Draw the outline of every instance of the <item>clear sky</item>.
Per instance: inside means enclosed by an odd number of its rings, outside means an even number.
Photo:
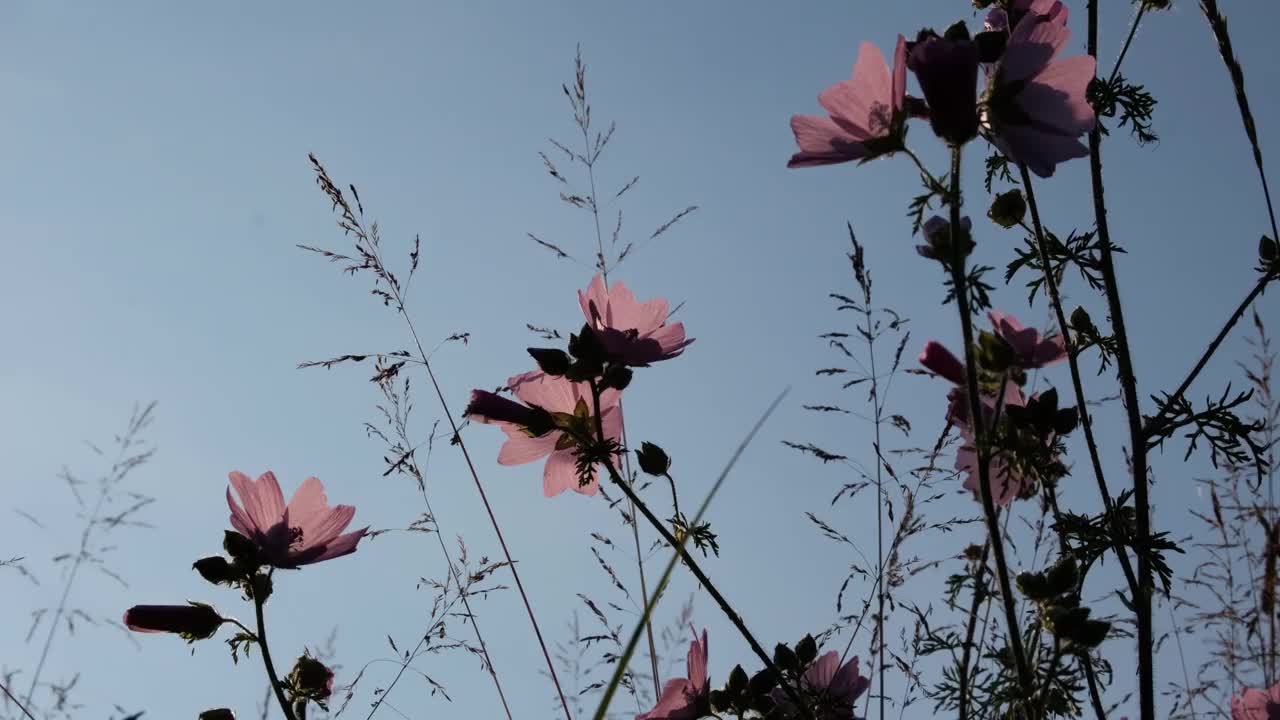
[[[411,485],[381,476],[381,446],[361,429],[379,397],[366,368],[296,371],[299,361],[407,345],[401,323],[367,294],[367,285],[294,248],[297,243],[345,248],[306,160],[315,151],[339,181],[356,183],[389,248],[405,247],[420,232],[424,253],[410,308],[426,340],[468,330],[472,343],[442,348],[435,360],[455,412],[473,387],[491,388],[528,367],[526,322],[572,330],[580,320],[574,291],[590,281],[589,267],[555,259],[524,237],[530,231],[589,259],[594,241],[586,216],[562,205],[535,152],[574,131],[560,84],[570,79],[575,43],[583,44],[598,123],[618,120],[617,137],[600,170],[605,188],[641,176],[622,207],[636,239],[687,204],[702,208],[624,265],[618,276],[646,296],[670,297],[696,342],[681,359],[639,373],[627,400],[631,436],[667,446],[689,502],[699,498],[754,418],[784,386],[794,392],[745,457],[710,515],[724,551],[706,567],[769,644],[827,626],[850,555],[813,531],[801,513],[816,510],[863,543],[871,542],[875,507],[862,502],[827,505],[849,470],[813,464],[778,442],[805,439],[861,459],[869,454],[869,427],[805,413],[802,403],[858,404],[812,374],[833,360],[817,334],[842,327],[825,294],[850,291],[845,221],[852,222],[867,250],[881,300],[911,318],[913,355],[928,337],[958,345],[953,308],[940,309],[939,272],[913,252],[904,210],[918,188],[908,160],[788,172],[790,114],[817,112],[816,93],[846,76],[863,39],[890,50],[897,34],[974,17],[967,2],[535,2],[87,3],[11,0],[0,9],[3,171],[0,175],[0,398],[0,457],[4,458],[0,557],[26,556],[41,585],[0,570],[0,664],[30,673],[40,642],[25,642],[28,610],[55,602],[60,579],[47,558],[74,545],[77,521],[57,470],[95,468],[81,440],[110,441],[134,401],[159,400],[152,438],[160,450],[135,487],[158,498],[146,516],[156,529],[118,534],[112,566],[131,582],[127,590],[96,574],[79,582],[71,604],[113,619],[129,604],[205,599],[246,619],[252,614],[233,592],[208,587],[188,565],[220,548],[227,471],[275,471],[288,492],[309,474],[323,478],[332,501],[357,505],[356,523],[401,528],[424,512]],[[1225,73],[1196,4],[1186,0],[1144,22],[1124,71],[1156,93],[1158,146],[1140,148],[1121,130],[1107,144],[1107,176],[1124,293],[1144,395],[1174,386],[1248,287],[1266,215]],[[361,547],[357,555],[280,578],[269,611],[275,654],[287,659],[337,626],[343,676],[412,642],[431,598],[416,582],[445,572],[433,538],[393,533]],[[252,717],[263,687],[257,658],[232,667],[223,645],[144,636],[138,651],[110,627],[91,627],[56,642],[45,677],[64,680],[79,672],[86,717],[106,716],[111,702],[169,719],[223,704]],[[540,467],[498,468],[499,432],[479,426],[465,431],[545,630],[560,639],[583,594],[613,598],[589,551],[589,530],[619,532],[617,517],[596,499],[541,496]],[[517,595],[505,592],[475,604],[518,718],[552,716],[551,693]],[[1280,15],[1268,2],[1224,1],[1267,152],[1280,124],[1271,32]],[[451,706],[410,677],[391,700],[407,717],[497,717],[490,684],[471,657],[425,657],[420,667],[450,688]],[[437,514],[448,536],[461,533],[476,556],[498,551],[457,450],[439,444],[428,468]],[[1203,465],[1172,449],[1156,459],[1158,525],[1186,534]],[[1086,163],[1076,162],[1038,186],[1048,225],[1061,230],[1091,226]],[[944,387],[909,376],[894,386],[893,408],[919,427],[915,444],[929,443],[941,426]],[[750,654],[712,605],[699,596],[694,621],[710,626],[713,683]],[[981,262],[1003,267],[1017,238],[982,219],[977,151],[968,172]],[[1104,12],[1102,68],[1111,67],[1133,11],[1117,1]],[[1237,333],[1192,395],[1215,393],[1248,351]],[[1122,473],[1118,406],[1099,422],[1114,475]],[[1068,506],[1095,509],[1091,476],[1078,472],[1063,491]],[[370,665],[350,712],[358,713],[395,667]],[[1123,639],[1108,646],[1118,677],[1113,700],[1126,693],[1131,647]],[[1039,322],[1021,287],[999,288],[996,305]],[[911,137],[940,172],[945,159],[923,125]],[[424,437],[440,411],[421,393],[415,424]],[[927,549],[944,556],[981,537],[977,528]],[[1104,319],[1096,299],[1073,277],[1065,291]],[[1072,53],[1083,52],[1083,2],[1074,2]],[[662,610],[665,623],[693,586],[683,577]],[[911,601],[936,603],[939,586],[922,583],[906,590]],[[972,500],[957,493],[938,512],[973,513]],[[1116,391],[1107,376],[1089,380],[1095,398]],[[631,585],[635,569],[622,551],[611,559]],[[1280,317],[1269,294],[1259,307],[1274,329]],[[42,531],[10,511],[14,507],[46,521]],[[1047,376],[1065,387],[1064,367]]]

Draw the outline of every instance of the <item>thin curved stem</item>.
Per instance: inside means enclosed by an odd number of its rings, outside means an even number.
[[[254,602],[257,627],[256,641],[259,646],[268,678],[277,700],[287,720],[298,720],[294,714],[293,709],[284,694],[282,685],[277,674],[271,657],[266,633],[263,608],[264,602],[259,591],[255,587]]]
[[[572,715],[535,615],[513,558],[504,539],[501,529],[465,443],[450,409],[413,323],[405,307],[404,299],[397,286],[391,285],[397,305],[418,350],[422,363],[451,429],[453,440],[459,447],[497,538],[536,636],[550,676],[556,688],[566,720],[572,720]],[[493,666],[486,653],[486,660],[492,672]],[[496,671],[492,676],[497,685]],[[473,628],[475,621],[472,615]]]
[[[640,498],[626,480],[621,477],[612,460],[603,463],[611,479],[631,501],[651,525],[655,528],[670,547],[678,552],[685,564],[746,641],[765,667],[777,678],[780,686],[808,720],[813,720],[812,714],[788,679],[776,666],[755,637],[746,626],[741,617],[718,590],[685,547],[683,543],[674,536]],[[600,410],[600,390],[596,380],[591,380],[596,433],[595,439],[578,437],[579,441],[594,442],[602,445],[606,442]]]
[[[978,386],[976,359],[973,352],[974,338],[972,318],[969,302],[967,278],[965,271],[965,246],[958,234],[961,223],[960,201],[961,197],[960,176],[961,148],[952,147],[949,208],[952,255],[950,266],[955,298],[959,312],[964,345],[967,399],[976,448],[980,495],[996,567],[1006,619],[1008,641],[1020,685],[1028,695],[1035,690],[1022,642],[1010,578],[990,482],[990,449],[984,425]]]
[[[4,683],[0,683],[0,689],[8,699],[10,701],[30,720],[36,720],[34,716],[23,703],[18,700]]]

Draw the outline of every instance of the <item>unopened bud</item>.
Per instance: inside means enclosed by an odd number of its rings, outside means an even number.
[[[206,710],[198,715],[198,720],[235,720],[235,715],[230,709],[224,708]]]
[[[298,658],[287,679],[288,684],[295,695],[316,701],[323,702],[331,696],[334,679],[334,674],[332,670],[320,661],[308,655],[303,655]]]
[[[229,584],[235,580],[237,574],[232,564],[225,558],[221,556],[212,556],[198,559],[192,566],[207,581],[214,584]]]
[[[638,462],[642,471],[650,475],[661,476],[666,474],[670,467],[670,458],[662,448],[653,443],[645,441],[641,443],[641,448],[636,451]]]
[[[565,352],[559,349],[537,348],[528,348],[528,352],[537,363],[541,371],[550,376],[563,376],[569,369],[571,360]]]
[[[607,367],[602,378],[603,382],[603,389],[612,388],[621,391],[628,387],[633,377],[633,371],[624,365],[613,364]]]
[[[996,195],[988,211],[988,217],[997,224],[1005,228],[1011,228],[1021,223],[1027,210],[1027,205],[1022,193],[1019,189],[1015,188],[1007,192]]]

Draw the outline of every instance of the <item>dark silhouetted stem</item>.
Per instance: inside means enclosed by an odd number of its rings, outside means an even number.
[[[33,714],[29,711],[25,705],[16,698],[7,686],[0,682],[0,690],[3,690],[4,695],[30,720],[36,720]]]
[[[1154,639],[1152,617],[1153,574],[1148,555],[1151,535],[1147,451],[1142,425],[1142,415],[1117,279],[1107,217],[1100,150],[1102,129],[1096,126],[1089,134],[1089,154],[1096,228],[1100,245],[1099,262],[1114,336],[1117,366],[1125,407],[1130,440],[1136,522],[1137,564],[1138,590],[1132,598],[1136,616],[1140,715],[1143,720],[1155,720]],[[1098,13],[1097,2],[1091,2],[1088,9],[1088,53],[1097,58]]]
[[[1053,271],[1045,233],[1043,227],[1030,175],[1023,163],[1019,167],[1032,220],[1032,227],[1035,237],[1049,299],[1064,340],[1077,407],[1098,489],[1108,516],[1115,519],[1113,500],[1107,485],[1080,372],[1078,358],[1078,351],[1068,329],[1067,318],[1062,303],[1056,276]],[[1113,522],[1111,537],[1113,550],[1118,558],[1132,597],[1138,594],[1137,580],[1121,536]]]
[[[260,649],[266,671],[271,686],[284,714],[286,720],[299,720],[295,716],[293,710],[284,694],[283,688],[276,671],[270,653],[265,627],[263,608],[264,604],[259,587],[254,587],[254,602],[257,628],[256,641]]]
[[[961,196],[960,176],[961,150],[955,146],[952,150],[950,195],[949,202],[952,257],[950,265],[955,298],[959,312],[964,346],[967,398],[976,447],[980,494],[1006,618],[1008,641],[1020,685],[1029,696],[1035,689],[1023,646],[1002,539],[990,483],[990,449],[984,425],[978,386],[977,369],[973,349],[973,327],[965,268],[965,255],[967,248],[960,238],[961,216],[960,208]]]
[[[805,718],[813,720],[812,713],[787,678],[776,666],[737,612],[711,581],[693,557],[639,497],[631,486],[619,473],[611,460],[604,463],[611,479],[622,491],[671,548],[677,551],[683,562],[746,641],[765,667],[778,679],[779,685],[800,710]],[[600,390],[596,381],[592,379],[593,408],[595,419],[596,439],[578,437],[579,442],[594,442],[602,445],[606,442],[600,410]]]
[[[970,686],[970,668],[974,637],[980,608],[984,600],[989,596],[985,589],[986,564],[989,557],[991,544],[989,539],[984,545],[975,575],[975,583],[972,601],[969,613],[958,681],[959,709],[959,720],[967,720],[969,716]]]

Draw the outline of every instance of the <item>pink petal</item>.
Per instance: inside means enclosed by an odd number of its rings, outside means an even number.
[[[800,151],[792,156],[788,163],[788,168],[809,167],[840,163],[860,159],[868,154],[866,148],[855,138],[850,135],[829,118],[803,115],[794,115],[791,119],[791,127]]]
[[[707,669],[709,649],[708,644],[707,631],[704,627],[700,641],[696,636],[690,647],[687,660],[688,678],[695,692],[700,692],[707,683],[708,675]]]
[[[328,505],[322,482],[317,477],[307,477],[294,493],[286,508],[293,526],[305,527],[317,521],[327,513]]]
[[[894,60],[891,97],[892,97],[892,109],[896,113],[902,110],[905,103],[907,66],[906,61],[906,41],[903,35],[899,34],[894,56]]]
[[[247,523],[253,530],[264,531],[272,526],[279,517],[267,516],[262,507],[262,503],[258,496],[256,484],[246,475],[238,471],[234,471],[228,474],[230,482],[239,497],[243,507],[243,512],[247,519]],[[232,505],[233,517],[238,507]]]
[[[549,456],[544,469],[544,497],[554,497],[570,489],[586,495],[594,495],[598,489],[598,482],[594,479],[587,485],[580,488],[576,468],[576,458],[572,449],[566,449],[553,451]]]
[[[858,60],[854,66],[852,79],[836,83],[819,95],[819,102],[838,124],[857,139],[862,140],[868,138],[874,130],[871,121],[881,107],[892,107],[893,78],[880,50],[873,43],[865,42],[860,46]]]
[[[1045,17],[1029,14],[1022,19],[1012,33],[1001,61],[999,79],[1002,84],[1028,79],[1046,67],[1071,38],[1071,32],[1069,28]]]
[[[603,314],[607,304],[608,294],[601,275],[595,274],[585,294],[581,291],[578,292],[579,301],[585,319],[591,323],[594,319],[591,309],[592,303],[599,313]]]
[[[323,553],[307,563],[309,564],[332,559],[353,553],[356,549],[359,541],[364,537],[368,530],[368,527],[342,535],[328,542]]]
[[[810,688],[815,689],[830,688],[840,666],[839,652],[831,651],[818,658],[804,673],[803,678]]]
[[[561,433],[553,432],[535,438],[528,435],[521,429],[505,423],[502,427],[508,438],[500,450],[497,460],[500,465],[518,465],[532,462],[552,452]]]
[[[226,491],[226,499],[231,512],[230,521],[231,525],[239,532],[246,537],[252,537],[254,530],[253,521],[246,511],[237,503],[233,497],[230,486]],[[233,485],[236,483],[233,478]]]
[[[280,487],[272,471],[267,471],[261,475],[254,484],[254,488],[260,509],[263,514],[262,519],[272,524],[278,523],[284,515],[286,507],[283,495]]]
[[[310,519],[309,523],[292,522],[292,526],[302,529],[302,545],[304,549],[314,548],[326,545],[340,535],[350,523],[355,513],[355,507],[347,505],[339,505],[324,513]]]
[[[573,383],[563,378],[548,376],[538,370],[509,378],[507,382],[518,399],[527,404],[538,406],[550,412],[572,412],[577,399],[573,392]]]
[[[1018,95],[1017,103],[1032,118],[1034,124],[1047,127],[1066,135],[1080,135],[1090,131],[1096,126],[1096,116],[1087,99],[1087,88],[1095,76],[1096,60],[1089,55],[1078,55],[1051,63],[1028,83]]]
[[[1053,175],[1057,164],[1072,159],[1088,156],[1088,148],[1077,138],[1044,131],[1028,126],[1009,126],[1002,129],[995,138],[995,143],[1002,152],[1017,161],[1025,163],[1031,171],[1041,178],[1047,178]]]
[[[637,715],[635,720],[663,720],[669,717],[673,712],[683,709],[687,706],[687,695],[686,691],[690,685],[689,680],[682,678],[668,680],[664,685],[662,692],[656,705],[648,712]]]

